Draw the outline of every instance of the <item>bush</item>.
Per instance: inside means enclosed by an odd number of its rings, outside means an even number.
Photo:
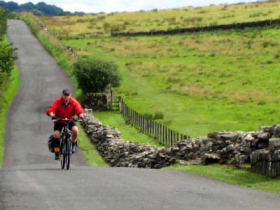
[[[117,67],[115,64],[102,60],[90,58],[83,58],[74,64],[74,73],[77,78],[79,85],[79,86],[85,94],[90,93],[97,93],[104,92],[107,88],[119,86],[120,82],[120,78],[117,71]]]
[[[164,118],[164,114],[161,112],[157,112],[159,111],[155,112],[154,114],[148,113],[144,113],[143,115],[146,119],[151,120],[159,120]]]
[[[149,120],[153,120],[153,114],[149,113],[146,113],[142,116],[145,116],[143,117]]]
[[[4,73],[9,75],[12,70],[14,63],[15,57],[14,52],[10,44],[0,43],[0,72]]]
[[[162,112],[158,111],[154,113],[153,120],[159,120],[164,118],[164,114]]]
[[[0,40],[1,42],[2,38],[4,35],[6,31],[6,26],[7,26],[6,22],[8,14],[8,12],[0,7]]]

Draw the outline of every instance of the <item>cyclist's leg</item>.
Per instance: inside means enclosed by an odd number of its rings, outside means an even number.
[[[77,126],[73,126],[72,129],[72,142],[76,142],[77,140],[78,134],[79,130],[78,132],[78,127]]]
[[[74,124],[76,123],[72,123],[69,125],[69,129],[71,129],[72,133],[72,153],[75,153],[76,151],[77,145],[78,129],[78,127]]]
[[[78,131],[79,133],[78,128],[74,122],[72,122],[69,124],[69,128],[72,132],[72,143],[76,143],[77,141],[78,133]]]

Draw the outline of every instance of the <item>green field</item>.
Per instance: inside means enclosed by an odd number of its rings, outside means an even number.
[[[86,55],[105,58],[113,61],[119,65],[123,83],[116,93],[123,95],[130,106],[141,113],[154,113],[158,111],[164,114],[164,118],[160,122],[173,129],[192,136],[199,136],[215,130],[256,130],[259,126],[277,123],[280,116],[277,103],[279,99],[278,82],[278,61],[280,57],[278,28],[258,28],[241,31],[213,32],[167,36],[120,38],[115,38],[103,36],[111,32],[110,26],[120,26],[121,31],[133,31],[167,29],[179,27],[188,27],[279,18],[278,10],[280,5],[280,1],[269,1],[269,2],[229,5],[222,5],[199,8],[184,8],[169,10],[142,12],[104,14],[73,16],[45,17],[40,18],[45,24],[50,32],[60,38],[67,45],[80,55]],[[102,36],[92,38],[82,38],[93,34]]]
[[[260,125],[270,125],[279,122],[280,116],[278,102],[280,98],[279,67],[280,52],[279,27],[252,28],[238,31],[234,30],[227,31],[191,33],[170,36],[134,37],[113,37],[107,36],[111,31],[107,23],[117,26],[125,25],[120,31],[135,31],[209,25],[225,23],[243,22],[259,20],[279,18],[280,1],[271,1],[246,4],[222,5],[198,8],[183,8],[170,10],[73,16],[47,17],[39,17],[49,30],[50,34],[57,36],[67,46],[71,48],[80,56],[88,55],[114,61],[118,66],[122,79],[121,86],[116,90],[117,94],[122,95],[129,106],[143,114],[153,114],[160,111],[165,117],[158,121],[172,129],[191,136],[201,136],[213,131],[230,130],[257,130]]]
[[[165,117],[160,122],[173,129],[192,136],[204,135],[211,131],[228,130],[255,130],[262,125],[270,125],[279,122],[280,115],[278,102],[280,98],[279,66],[280,51],[279,28],[257,28],[238,31],[212,32],[182,35],[144,37],[96,38],[77,40],[62,40],[65,44],[72,47],[77,53],[82,55],[86,54],[111,60],[119,65],[122,78],[121,87],[117,89],[118,94],[123,95],[128,105],[141,113],[149,113],[162,112]]]

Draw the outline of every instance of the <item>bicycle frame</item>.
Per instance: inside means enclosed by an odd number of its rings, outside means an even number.
[[[64,121],[66,122],[65,126],[64,124],[61,131],[60,146],[61,150],[60,154],[62,155],[61,162],[61,169],[64,169],[66,165],[66,169],[69,170],[70,166],[70,158],[72,154],[72,132],[69,128],[69,126],[68,126],[70,122],[80,121],[77,119],[69,119],[65,118],[65,119],[56,118],[56,121]]]
[[[68,126],[70,122],[75,121],[74,119],[57,119],[61,121],[65,121],[67,122],[62,128],[61,132],[60,145],[62,158],[61,159],[61,169],[64,169],[66,165],[66,169],[69,170],[70,166],[70,158],[72,154],[72,142],[71,138],[72,136],[72,132],[69,128]]]

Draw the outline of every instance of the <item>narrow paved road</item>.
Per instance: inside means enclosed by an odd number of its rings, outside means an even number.
[[[271,209],[279,209],[280,203],[280,196],[276,194],[230,185],[202,177],[179,172],[160,170],[151,170],[120,168],[106,168],[88,167],[79,153],[74,155],[71,171],[60,171],[59,163],[54,161],[54,156],[47,151],[47,139],[52,129],[52,124],[44,113],[46,108],[53,98],[58,96],[62,88],[69,87],[74,88],[63,72],[34,37],[22,21],[8,21],[8,35],[9,39],[18,50],[18,58],[17,63],[20,71],[21,81],[20,89],[12,105],[8,118],[5,140],[6,147],[3,167],[0,171],[0,209],[35,209],[80,209],[180,209],[240,209],[252,209],[256,210]]]

